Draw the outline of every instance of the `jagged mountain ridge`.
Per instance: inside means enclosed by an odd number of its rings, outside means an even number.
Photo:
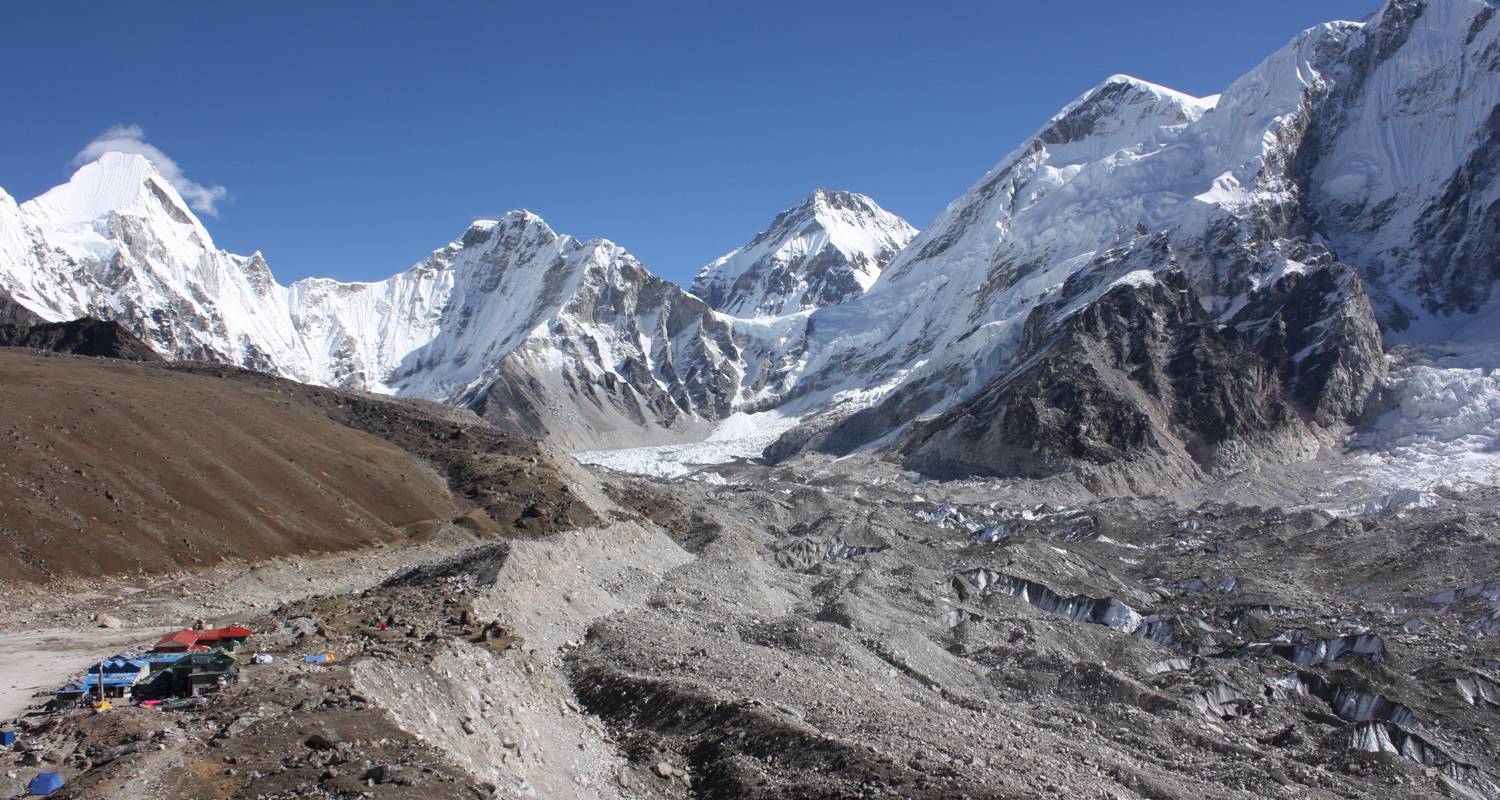
[[[1495,270],[1483,256],[1496,241],[1495,227],[1425,224],[1434,191],[1449,199],[1440,219],[1477,219],[1498,210],[1493,170],[1477,167],[1478,157],[1491,150],[1488,123],[1500,98],[1500,28],[1489,0],[1391,0],[1364,23],[1329,23],[1300,35],[1218,96],[1197,99],[1126,76],[1114,76],[1070,105],[950,206],[897,257],[862,298],[817,313],[800,383],[821,386],[820,397],[798,400],[815,415],[773,448],[773,456],[813,449],[836,453],[890,446],[909,455],[912,466],[932,463],[922,443],[952,443],[934,432],[961,419],[970,436],[999,421],[975,417],[967,401],[987,394],[1021,396],[1028,368],[1082,342],[1064,337],[1046,348],[1028,334],[1037,312],[1092,272],[1111,272],[1111,252],[1164,236],[1171,254],[1137,266],[1139,284],[1178,273],[1214,326],[1227,328],[1264,362],[1254,368],[1303,379],[1279,382],[1281,429],[1331,429],[1354,416],[1382,368],[1373,314],[1399,335],[1441,337],[1461,325],[1483,324]],[[1386,141],[1419,146],[1426,119],[1455,123],[1408,160],[1397,153],[1375,163],[1391,194],[1377,232],[1357,233],[1358,215],[1335,216],[1327,210],[1363,151]],[[1164,436],[1160,452],[1185,474],[1220,463],[1240,446],[1226,440],[1217,456]],[[1126,403],[1161,431],[1193,428],[1194,403],[1160,407],[1161,396]],[[1008,447],[964,447],[962,463],[970,470],[1011,474],[1021,455]],[[1299,305],[1325,315],[1244,315],[1289,292]],[[1043,417],[1078,422],[1080,408],[1065,402],[1036,410]],[[1132,365],[1165,370],[1160,353]],[[1380,311],[1372,312],[1363,287],[1368,281]],[[1445,92],[1426,88],[1435,69]],[[1052,462],[1043,451],[1028,451],[1035,463]],[[1302,348],[1283,352],[1277,342],[1303,342]],[[1099,371],[1121,367],[1100,355]],[[1435,247],[1460,259],[1433,259]],[[1294,456],[1300,445],[1282,449],[1278,457]],[[1461,292],[1453,276],[1471,281]]]
[[[1127,76],[1113,76],[1069,105],[959,198],[879,270],[859,273],[856,292],[805,256],[822,252],[818,205],[852,204],[820,191],[742,249],[709,267],[695,287],[710,303],[658,279],[614,243],[560,237],[524,211],[481,225],[407,272],[367,285],[315,280],[278,286],[262,259],[219,252],[170,186],[139,164],[103,164],[138,180],[85,175],[23,206],[0,197],[0,282],[49,319],[91,314],[117,319],[166,353],[246,365],[303,380],[461,402],[513,427],[591,448],[699,438],[732,413],[774,410],[803,421],[773,452],[891,450],[918,467],[1007,473],[1023,455],[1005,450],[1018,431],[1061,430],[1078,419],[1079,405],[1052,401],[1025,414],[982,418],[1018,392],[1043,389],[1036,367],[1080,352],[1095,360],[1053,389],[1115,374],[1117,417],[1145,416],[1150,454],[1184,476],[1238,462],[1254,444],[1291,458],[1355,415],[1383,365],[1366,285],[1387,334],[1432,338],[1484,320],[1495,273],[1493,139],[1500,29],[1490,0],[1391,0],[1365,23],[1332,23],[1308,30],[1216,97],[1195,98]],[[1106,431],[1094,442],[1020,442],[1038,465],[1132,456]],[[1220,369],[1227,358],[1253,357],[1256,378],[1205,404],[1206,386],[1178,368]],[[960,418],[969,436],[1008,444],[954,459],[931,456]],[[883,253],[910,231],[887,219],[864,231]],[[1107,333],[1145,343],[1134,354],[1100,350]],[[1188,338],[1150,322],[1163,314],[1196,332]],[[1206,434],[1204,414],[1219,414],[1223,436]],[[1253,391],[1271,392],[1275,408],[1248,402]],[[710,304],[757,316],[736,319]]]
[[[259,252],[245,258],[219,249],[173,188],[140,156],[110,153],[80,169],[68,183],[18,207],[8,196],[0,197],[0,285],[8,286],[19,302],[51,321],[89,316],[118,321],[168,357],[233,364],[318,385],[394,393],[468,404],[531,434],[554,434],[563,444],[635,443],[639,436],[691,437],[735,403],[745,371],[723,320],[694,296],[652,275],[621,247],[602,239],[584,243],[556,233],[531,212],[513,211],[499,220],[477,222],[461,237],[411,269],[379,282],[351,283],[315,278],[279,285]],[[499,395],[531,403],[526,407],[490,402]]]
[[[309,382],[317,378],[305,348],[288,323],[287,291],[276,285],[259,253],[246,258],[219,250],[177,192],[143,157],[111,153],[80,168],[70,181],[18,207],[8,195],[0,197],[0,274],[14,298],[50,322],[89,317],[117,321],[168,357],[228,362]]]
[[[863,194],[818,189],[801,203],[779,214],[769,227],[746,244],[701,268],[690,289],[715,309],[736,317],[774,317],[841,303],[860,295],[874,283],[883,268],[918,232],[903,219],[887,211]]]
[[[1074,273],[1058,294],[1035,307],[1027,316],[1018,366],[985,384],[976,394],[933,418],[917,421],[898,447],[907,463],[930,473],[1044,476],[1079,471],[1115,490],[1144,490],[1161,483],[1189,484],[1202,474],[1239,469],[1266,460],[1294,461],[1312,457],[1326,440],[1323,431],[1354,420],[1385,370],[1380,335],[1353,270],[1334,263],[1294,273],[1258,293],[1227,325],[1206,312],[1167,237],[1155,236],[1104,254],[1098,267]],[[1143,466],[1150,482],[1130,470],[1110,469],[1127,463]],[[1094,293],[1098,298],[1081,302],[1079,296]]]
[[[555,233],[537,216],[520,211],[497,223],[477,223],[461,241],[434,255],[423,268],[451,276],[454,286],[433,324],[441,333],[410,353],[389,377],[391,387],[400,394],[443,399],[469,406],[489,418],[532,435],[549,436],[565,446],[629,446],[644,437],[689,437],[706,433],[705,421],[726,416],[737,402],[746,374],[728,321],[681,288],[650,273],[622,247],[603,239],[584,243]]]
[[[43,322],[28,326],[0,323],[0,347],[14,347],[87,356],[146,362],[160,362],[162,357],[117,322],[86,318],[66,322],[54,323]]]

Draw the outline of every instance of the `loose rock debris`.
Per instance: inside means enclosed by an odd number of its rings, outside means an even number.
[[[612,525],[535,540],[482,544],[404,569],[366,590],[286,604],[248,623],[272,631],[257,646],[275,660],[245,667],[245,681],[194,707],[26,717],[11,771],[60,770],[75,797],[112,797],[130,780],[162,797],[985,797],[1356,798],[1495,797],[1500,650],[1472,624],[1492,613],[1482,586],[1500,572],[1500,522],[1488,498],[1450,498],[1448,504],[1355,517],[1203,503],[1189,512],[1161,500],[1038,506],[996,502],[983,484],[858,483],[781,469],[739,477],[740,484],[629,482]],[[643,514],[661,491],[671,491],[671,528]],[[1004,538],[975,534],[1019,522]]]

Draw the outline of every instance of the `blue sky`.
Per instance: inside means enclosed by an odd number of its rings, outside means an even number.
[[[819,186],[863,192],[920,227],[1069,100],[1118,71],[1193,93],[1213,94],[1305,27],[1331,19],[1359,19],[1375,9],[1377,0],[1280,0],[1004,3],[802,2],[510,3],[273,3],[14,3],[0,25],[0,69],[7,78],[0,124],[0,186],[23,201],[66,179],[76,155],[109,128],[132,125],[206,192],[225,187],[206,224],[221,246],[243,254],[259,248],[283,282],[309,275],[376,280],[406,267],[460,234],[470,220],[525,206],[561,232],[615,239],[661,275],[685,283],[700,265],[749,239],[779,212]]]

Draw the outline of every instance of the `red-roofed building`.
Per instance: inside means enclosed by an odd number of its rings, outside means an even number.
[[[185,629],[167,635],[158,641],[153,650],[157,652],[177,653],[202,652],[211,649],[231,651],[235,650],[254,634],[252,630],[242,626],[225,626],[227,627],[198,630]]]
[[[198,644],[200,637],[199,632],[185,629],[164,636],[157,642],[153,650],[157,652],[187,652],[193,649]]]
[[[198,642],[216,649],[228,651],[236,651],[253,633],[250,629],[242,626],[227,626],[221,628],[198,631]]]
[[[241,642],[253,635],[253,631],[243,626],[228,626],[220,628],[213,628],[197,631],[199,641],[211,641],[236,640]]]

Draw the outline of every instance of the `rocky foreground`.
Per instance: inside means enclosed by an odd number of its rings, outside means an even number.
[[[637,482],[606,474],[593,497],[607,523],[539,539],[491,542],[455,527],[405,557],[397,547],[361,588],[348,583],[297,601],[295,591],[237,618],[260,631],[248,650],[275,655],[273,664],[246,664],[244,681],[194,708],[26,715],[6,770],[20,780],[44,766],[65,773],[67,797],[1380,797],[1500,797],[1496,715],[1500,710],[1499,498],[1479,492],[1351,515],[1207,503],[1190,510],[1161,498],[1068,505],[1032,483],[926,483],[845,464],[836,469],[743,468],[731,484]],[[87,626],[86,603],[36,598],[31,617]],[[334,653],[331,665],[304,663],[311,653]],[[140,602],[141,615],[182,610]],[[179,623],[141,618],[129,625]]]

